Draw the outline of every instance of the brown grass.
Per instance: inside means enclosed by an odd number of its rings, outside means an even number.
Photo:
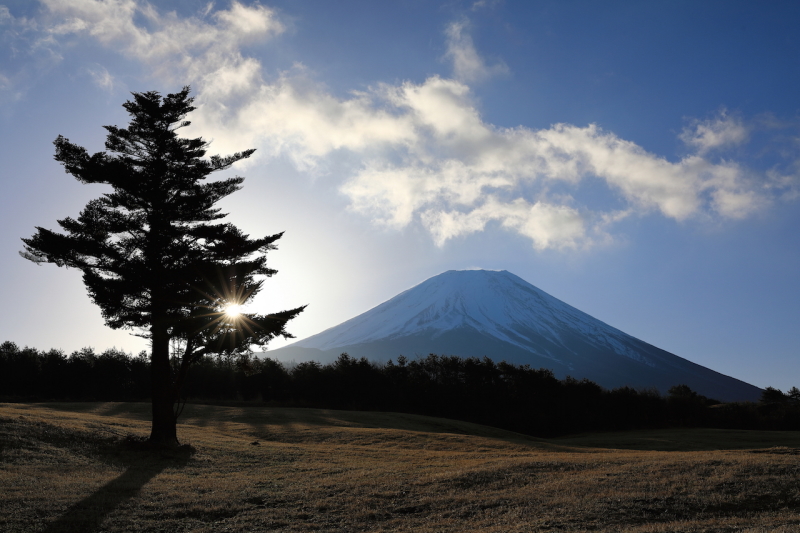
[[[102,532],[400,531],[453,531],[762,532],[800,531],[800,433],[695,430],[657,431],[590,435],[546,441],[477,425],[411,415],[246,407],[187,406],[178,435],[190,445],[174,452],[148,452],[127,436],[148,434],[148,404],[0,404],[0,532]]]

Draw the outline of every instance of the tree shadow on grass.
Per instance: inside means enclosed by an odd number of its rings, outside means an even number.
[[[168,467],[184,467],[196,450],[187,444],[175,449],[154,449],[148,446],[146,442],[131,438],[128,438],[108,450],[115,460],[119,460],[128,467],[121,475],[97,489],[94,493],[71,506],[64,515],[48,525],[43,533],[89,533],[98,529],[107,516],[120,506],[137,495],[145,484]]]

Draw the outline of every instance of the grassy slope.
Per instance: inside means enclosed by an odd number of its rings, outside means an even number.
[[[624,531],[629,532],[692,531],[800,531],[800,490],[798,486],[800,434],[729,431],[657,431],[591,435],[544,441],[482,426],[414,415],[241,407],[187,406],[178,435],[197,452],[145,453],[123,441],[124,434],[147,435],[149,404],[0,404],[0,531],[110,531],[487,531]]]

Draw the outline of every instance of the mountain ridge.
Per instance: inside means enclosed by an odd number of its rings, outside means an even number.
[[[338,325],[279,349],[266,352],[267,356],[286,361],[316,360],[323,362],[334,360],[341,353],[382,361],[402,355],[408,356],[434,354],[483,357],[550,369],[559,377],[587,378],[607,388],[630,386],[637,388],[655,388],[664,393],[673,385],[685,384],[702,394],[725,401],[759,399],[761,390],[756,387],[693,363],[629,335],[561,301],[508,271],[466,270],[451,270],[430,278],[361,314]]]

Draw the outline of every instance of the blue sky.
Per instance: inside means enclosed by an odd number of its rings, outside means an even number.
[[[104,124],[127,125],[122,104],[133,91],[173,92],[191,83],[198,107],[185,134],[212,140],[212,152],[224,154],[257,147],[256,156],[228,173],[246,176],[244,188],[221,203],[230,220],[254,236],[286,231],[269,263],[279,270],[252,305],[261,312],[311,304],[289,329],[300,339],[337,324],[444,270],[472,268],[507,269],[556,297],[636,337],[705,366],[760,386],[800,387],[800,100],[800,6],[795,2],[707,2],[315,1],[240,2],[99,0],[0,1],[0,155],[3,161],[0,230],[4,308],[0,339],[40,348],[146,350],[146,340],[106,328],[75,272],[20,259],[21,240],[40,226],[55,229],[57,219],[73,216],[104,188],[79,184],[54,161],[52,141],[60,134],[94,152],[103,149]]]

